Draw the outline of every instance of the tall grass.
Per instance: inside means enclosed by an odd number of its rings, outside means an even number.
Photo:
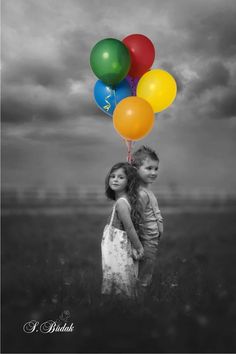
[[[235,323],[236,311],[235,288],[236,259],[235,255],[236,229],[233,214],[201,214],[170,214],[165,216],[165,234],[160,245],[153,284],[145,299],[141,302],[122,301],[112,298],[104,300],[100,296],[101,275],[101,263],[100,242],[106,216],[74,214],[63,216],[48,216],[10,215],[2,218],[2,340],[3,352],[196,352],[234,352],[236,348],[235,341]],[[75,330],[71,333],[59,333],[47,334],[37,333],[25,334],[22,328],[25,322],[33,319],[42,322],[50,319],[58,320],[63,311],[69,311],[70,315],[68,322],[74,324]]]

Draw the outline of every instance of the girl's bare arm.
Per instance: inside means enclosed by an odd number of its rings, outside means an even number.
[[[123,225],[128,237],[130,240],[134,248],[138,251],[142,250],[143,248],[135,229],[132,221],[129,208],[125,201],[121,199],[117,201],[117,211],[120,219],[123,224]]]

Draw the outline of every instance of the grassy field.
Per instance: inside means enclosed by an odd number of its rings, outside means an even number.
[[[150,293],[143,303],[122,303],[111,299],[105,303],[101,303],[100,293],[101,277],[101,262],[100,243],[106,216],[77,214],[65,215],[8,215],[2,217],[2,352],[124,352],[236,352],[236,346],[236,304],[235,289],[236,259],[235,255],[236,237],[236,226],[234,212],[227,213],[197,213],[169,214],[165,215],[165,235],[160,244],[154,280]],[[22,325],[31,320],[36,320],[40,323],[49,320],[57,320],[64,310],[70,311],[69,323],[73,323],[75,328],[72,333],[24,333]]]

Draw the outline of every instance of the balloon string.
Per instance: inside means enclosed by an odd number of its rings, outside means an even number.
[[[105,97],[105,102],[108,103],[104,106],[103,107],[106,111],[107,112],[108,112],[111,106],[110,102],[108,100],[111,96],[111,92],[109,95]]]
[[[131,84],[132,92],[133,96],[135,96],[134,89],[134,81],[132,77],[131,78]]]
[[[135,79],[132,77],[130,77],[131,83],[131,88],[133,97],[134,96],[136,96],[136,89],[134,81]]]
[[[132,155],[131,156],[132,145],[132,141],[128,141],[128,154],[127,159],[128,163],[132,164],[131,163]]]
[[[126,144],[128,152],[127,155],[127,162],[131,164],[132,158],[132,143],[135,143],[131,140],[128,140],[124,139],[124,141]]]
[[[113,93],[115,102],[115,108],[117,104],[116,99],[116,93],[115,89],[113,89]]]

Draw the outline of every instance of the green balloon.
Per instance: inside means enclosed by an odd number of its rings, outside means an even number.
[[[120,41],[116,39],[111,38],[107,38],[100,41],[94,46],[91,52],[90,57],[90,64],[93,71],[96,76],[106,84],[112,86],[116,85],[126,77],[129,71],[131,63],[129,51],[125,45]]]

